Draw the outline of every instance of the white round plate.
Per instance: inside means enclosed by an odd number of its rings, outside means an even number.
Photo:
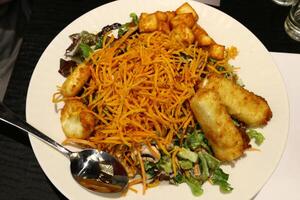
[[[268,102],[273,112],[273,117],[267,126],[262,129],[266,139],[264,143],[259,147],[260,151],[253,151],[249,152],[233,166],[223,166],[224,171],[230,174],[230,182],[235,189],[229,194],[222,194],[217,186],[206,183],[204,187],[204,194],[200,197],[194,197],[186,184],[178,186],[163,184],[158,187],[147,190],[144,196],[141,191],[137,194],[130,192],[124,197],[119,197],[124,200],[131,199],[141,200],[152,199],[162,199],[166,198],[174,200],[187,199],[197,199],[240,200],[252,198],[264,185],[275,169],[283,153],[288,133],[289,111],[287,96],[282,78],[269,53],[263,45],[248,29],[231,17],[214,8],[195,1],[187,1],[196,10],[199,16],[198,23],[220,44],[236,46],[239,50],[239,56],[231,63],[240,67],[239,75],[248,89],[265,98]],[[38,62],[31,79],[28,91],[26,110],[26,117],[28,122],[58,142],[62,142],[65,137],[61,129],[59,118],[60,116],[51,100],[53,93],[57,92],[57,87],[63,83],[64,79],[58,72],[59,60],[64,55],[65,49],[70,45],[69,35],[84,30],[97,33],[105,25],[117,22],[125,23],[130,20],[129,14],[133,12],[137,13],[148,12],[174,10],[186,1],[182,0],[120,0],[98,7],[78,18],[59,33],[46,49]],[[73,200],[80,199],[98,200],[117,197],[117,195],[105,194],[95,194],[84,189],[74,181],[69,171],[69,161],[61,154],[35,138],[30,136],[32,147],[39,163],[46,175],[57,188],[68,198]],[[136,189],[142,189],[139,185]]]

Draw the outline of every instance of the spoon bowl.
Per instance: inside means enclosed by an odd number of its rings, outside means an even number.
[[[2,103],[0,103],[0,120],[12,125],[32,135],[41,140],[47,144],[51,146],[69,158],[70,162],[70,170],[73,177],[80,185],[87,189],[95,192],[108,193],[113,193],[120,192],[127,188],[129,179],[126,171],[122,164],[114,157],[107,152],[99,151],[95,149],[86,149],[79,152],[72,152],[61,145],[29,124],[14,113]]]
[[[128,183],[128,177],[126,172],[121,164],[113,157],[109,154],[105,152],[92,149],[88,149],[78,152],[71,153],[70,158],[71,164],[70,166],[72,175],[75,180],[85,187],[91,190],[101,192],[109,193],[122,191],[126,187]]]

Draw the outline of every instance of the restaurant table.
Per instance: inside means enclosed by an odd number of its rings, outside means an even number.
[[[4,103],[15,112],[25,118],[26,95],[31,76],[38,60],[47,46],[60,31],[72,21],[88,11],[111,1],[95,0],[30,0],[32,13],[29,21],[23,33],[23,41],[4,99]],[[273,53],[274,59],[280,66],[286,85],[290,87],[291,94],[289,94],[291,109],[293,104],[294,121],[296,115],[300,116],[299,110],[296,99],[300,100],[296,92],[299,88],[299,84],[293,85],[288,81],[293,81],[297,83],[297,77],[300,72],[299,56],[300,50],[300,43],[294,41],[288,37],[284,31],[283,24],[290,7],[283,7],[273,3],[271,0],[222,0],[219,7],[216,8],[228,14],[240,22],[256,35],[269,51],[275,52],[294,53],[290,54]],[[49,200],[66,199],[47,178],[38,163],[32,149],[27,135],[7,124],[0,121],[0,199],[12,199]],[[298,192],[295,185],[291,186],[288,185],[289,177],[294,180],[289,183],[300,184],[290,175],[282,179],[282,186],[280,183],[281,176],[288,172],[289,166],[284,166],[288,159],[296,159],[295,154],[293,154],[280,161],[285,162],[282,170],[280,165],[278,174],[275,172],[265,187],[257,196],[256,199],[281,199],[285,197],[288,199],[300,199]],[[297,167],[299,167],[299,162],[295,161],[291,168],[297,178]],[[286,151],[293,152],[297,152],[297,149],[291,149],[288,142]],[[288,193],[289,188],[294,189],[291,196],[287,196],[281,192]],[[294,123],[290,130],[300,130]],[[299,141],[299,137],[293,141],[293,145],[296,145],[295,141]],[[294,59],[293,63],[288,62],[289,58]],[[273,183],[272,180],[274,175],[276,179]],[[117,14],[117,11],[112,11],[112,14]]]

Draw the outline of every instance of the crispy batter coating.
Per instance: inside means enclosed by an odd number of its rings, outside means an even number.
[[[203,90],[199,89],[196,94],[191,100],[190,105],[195,117],[201,126],[206,137],[211,145],[216,157],[222,161],[231,161],[238,158],[243,155],[243,153],[248,144],[246,144],[241,132],[234,124],[230,116],[227,112],[225,107],[222,105],[219,97],[215,91],[211,90]]]
[[[84,85],[90,77],[91,74],[89,66],[86,63],[82,63],[78,65],[74,70],[67,78],[64,82],[61,88],[61,94],[65,97],[72,97],[78,94]]]
[[[228,112],[231,115],[235,118],[243,122],[250,127],[259,127],[267,124],[267,122],[272,118],[272,112],[267,102],[264,98],[253,93],[245,89],[237,84],[233,81],[223,77],[215,76],[210,76],[208,80],[204,87],[208,89],[212,89],[216,91],[221,98],[221,102],[225,105]]]
[[[77,100],[70,100],[66,101],[64,106],[61,112],[61,118],[60,118],[62,126],[63,131],[68,138],[73,138],[84,139],[88,137],[94,129],[95,125],[95,118],[91,113],[84,111],[86,107],[83,103]]]

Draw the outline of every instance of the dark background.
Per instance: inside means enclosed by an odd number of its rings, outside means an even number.
[[[17,38],[23,38],[23,42],[16,60],[15,65],[3,102],[15,112],[24,117],[27,90],[31,75],[39,58],[47,46],[58,33],[67,25],[75,19],[88,11],[110,1],[96,0],[17,0],[8,3],[10,11],[17,13],[16,26]],[[0,199],[13,199],[48,200],[64,199],[63,195],[55,188],[47,178],[41,169],[34,155],[27,136],[20,131],[0,121]],[[243,24],[259,38],[269,51],[296,53],[300,53],[300,43],[294,41],[287,36],[284,31],[283,24],[290,7],[283,7],[275,4],[270,0],[221,0],[221,6],[216,8],[233,17]],[[22,5],[27,4],[27,14],[30,18],[25,18],[24,11]],[[112,11],[112,14],[117,14],[117,11]],[[2,21],[4,16],[0,16]]]

